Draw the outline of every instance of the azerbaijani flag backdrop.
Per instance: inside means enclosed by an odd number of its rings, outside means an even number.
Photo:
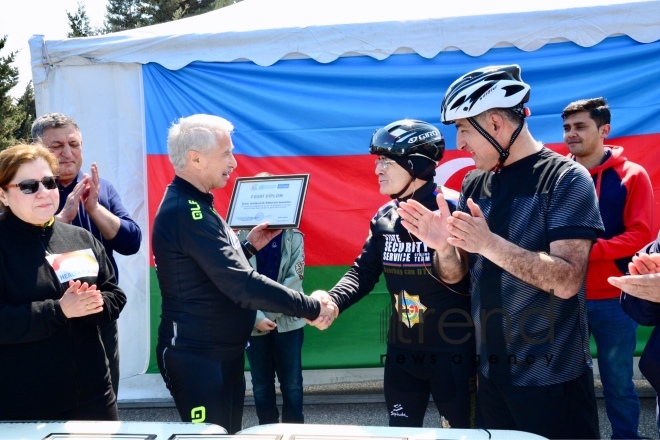
[[[178,118],[201,112],[225,117],[235,125],[233,139],[238,166],[226,188],[214,191],[217,211],[225,217],[235,177],[248,177],[265,170],[275,174],[310,174],[309,187],[300,228],[305,235],[306,266],[304,290],[330,289],[352,264],[367,237],[370,219],[388,198],[379,194],[372,156],[367,153],[372,131],[400,118],[422,119],[438,126],[447,140],[447,150],[435,181],[459,191],[462,178],[474,163],[455,148],[455,128],[439,123],[439,109],[445,89],[460,75],[482,66],[515,63],[521,66],[523,80],[531,85],[529,126],[535,138],[564,155],[567,151],[562,140],[561,109],[575,99],[605,96],[612,110],[612,131],[607,143],[623,145],[627,158],[644,166],[651,177],[656,195],[654,231],[660,226],[660,165],[656,151],[660,140],[660,88],[657,81],[660,70],[660,42],[642,44],[625,37],[614,37],[587,49],[572,43],[549,44],[531,53],[514,48],[493,49],[477,58],[458,51],[442,52],[430,60],[415,54],[393,55],[381,61],[368,57],[344,57],[325,65],[309,59],[281,61],[267,68],[248,62],[220,63],[194,63],[173,72],[155,63],[143,66],[147,135],[147,164],[150,226],[173,171],[166,154],[167,129]],[[322,332],[306,326],[303,360],[304,368],[343,368],[379,366],[385,350],[384,336],[390,302],[382,279],[373,292],[342,315],[329,330]],[[151,338],[155,342],[160,311],[160,296],[153,266],[151,270]],[[640,350],[650,329],[640,328]],[[157,373],[153,353],[148,372]]]

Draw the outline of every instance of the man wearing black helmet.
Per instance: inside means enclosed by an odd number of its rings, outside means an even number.
[[[474,427],[475,370],[470,363],[474,354],[474,331],[469,315],[468,275],[449,283],[441,281],[432,266],[433,251],[402,227],[396,208],[400,201],[413,199],[432,210],[438,209],[435,196],[441,192],[450,197],[458,196],[455,191],[438,187],[433,181],[436,167],[444,152],[444,139],[437,128],[425,122],[412,120],[400,120],[374,131],[369,152],[376,155],[375,169],[381,194],[390,196],[393,200],[381,207],[371,221],[370,233],[360,254],[350,269],[328,293],[342,312],[369,293],[384,272],[392,308],[386,354],[381,360],[384,365],[384,387],[390,426],[421,427],[431,394],[439,412],[442,425],[457,428]]]
[[[436,250],[435,266],[444,282],[454,282],[471,272],[472,315],[475,325],[479,363],[478,409],[485,428],[527,431],[550,438],[599,438],[598,420],[587,326],[584,280],[590,248],[603,227],[592,182],[586,170],[572,161],[546,148],[532,137],[525,122],[530,87],[521,80],[519,65],[485,67],[462,76],[449,87],[442,104],[442,121],[457,127],[457,148],[471,153],[477,168],[465,177],[457,210],[450,216],[443,215],[444,200],[438,196],[439,212],[433,212],[413,201],[401,204],[399,211],[405,228]]]

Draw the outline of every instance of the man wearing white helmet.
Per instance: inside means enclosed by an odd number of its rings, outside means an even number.
[[[457,129],[457,147],[471,154],[477,168],[465,176],[457,210],[450,216],[442,215],[445,200],[438,196],[439,211],[432,212],[413,201],[400,204],[399,212],[407,229],[436,251],[435,266],[444,282],[452,282],[471,272],[472,316],[475,326],[479,364],[478,410],[483,428],[527,431],[550,438],[599,438],[598,420],[587,326],[584,282],[590,248],[603,226],[592,181],[584,168],[546,148],[532,137],[524,120],[530,114],[524,106],[529,97],[530,87],[521,80],[519,65],[485,67],[463,75],[448,88],[442,104],[441,117],[444,124],[455,124]]]

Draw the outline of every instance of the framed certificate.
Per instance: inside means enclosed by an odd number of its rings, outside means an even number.
[[[309,174],[299,174],[297,175],[280,175],[276,176],[236,178],[229,206],[227,217],[227,222],[232,229],[251,229],[258,224],[267,221],[270,229],[278,229],[299,228],[302,212],[308,186]]]

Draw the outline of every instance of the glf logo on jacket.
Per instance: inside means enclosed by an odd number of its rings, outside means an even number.
[[[91,248],[59,254],[54,254],[46,256],[48,262],[56,273],[58,278],[61,283],[65,283],[71,280],[78,279],[84,277],[97,277],[99,270],[99,264]]]

